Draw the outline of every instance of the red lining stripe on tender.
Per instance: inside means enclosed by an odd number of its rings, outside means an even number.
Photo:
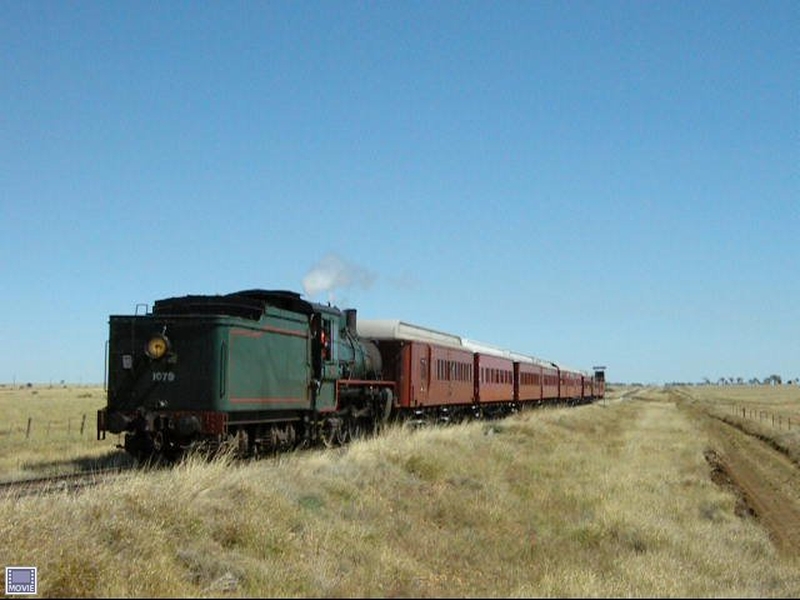
[[[237,329],[231,329],[231,335],[246,337],[260,337],[266,333],[274,333],[303,338],[308,338],[306,332],[302,331],[291,330],[272,327],[266,327],[255,330]]]
[[[229,402],[232,404],[278,404],[282,403],[291,404],[305,404],[309,402],[307,399],[303,398],[230,398]]]

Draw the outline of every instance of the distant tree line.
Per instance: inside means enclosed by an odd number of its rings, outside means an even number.
[[[720,377],[716,382],[712,382],[708,377],[703,377],[702,385],[742,385],[746,384],[751,385],[800,385],[800,376],[793,379],[789,378],[784,381],[780,375],[776,374],[771,374],[760,380],[755,376],[745,381],[744,377]]]

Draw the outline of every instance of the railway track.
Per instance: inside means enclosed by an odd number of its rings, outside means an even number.
[[[130,468],[122,468],[116,467],[61,475],[0,482],[0,496],[22,497],[58,493],[74,493],[86,488],[108,482],[131,470]]]

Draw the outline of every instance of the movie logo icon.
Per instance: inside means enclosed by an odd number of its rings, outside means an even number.
[[[37,567],[30,567],[14,566],[5,568],[5,595],[34,595],[38,593],[38,578]]]

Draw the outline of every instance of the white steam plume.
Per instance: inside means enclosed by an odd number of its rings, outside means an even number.
[[[306,296],[313,296],[326,291],[331,299],[333,290],[340,288],[360,287],[365,289],[369,288],[375,279],[375,275],[363,268],[348,262],[334,253],[330,253],[323,258],[303,277],[302,283]]]

